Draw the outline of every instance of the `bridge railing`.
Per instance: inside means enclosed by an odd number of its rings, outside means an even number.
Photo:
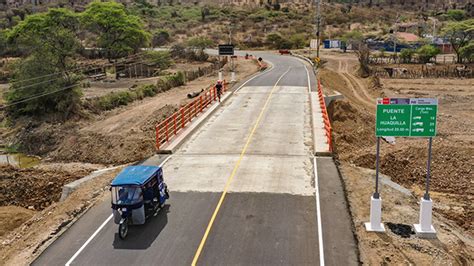
[[[329,146],[329,151],[331,152],[333,151],[332,138],[332,129],[327,111],[323,93],[322,92],[322,86],[320,81],[318,78],[318,96],[322,113],[326,138],[327,138],[327,142]]]
[[[197,117],[210,105],[214,102],[218,100],[217,91],[216,87],[214,86],[204,91],[200,96],[199,96],[194,100],[186,105],[179,108],[179,110],[169,116],[155,127],[156,137],[156,150],[158,151],[164,145],[169,142],[185,128],[190,123]],[[226,82],[223,82],[222,95],[228,90]]]

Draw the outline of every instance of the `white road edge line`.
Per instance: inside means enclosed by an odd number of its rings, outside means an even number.
[[[89,238],[70,259],[66,262],[65,266],[69,266],[85,248],[105,226],[113,217],[113,214],[111,214],[97,229]],[[171,155],[170,154],[159,166],[161,167],[173,156]]]
[[[247,80],[237,88],[234,92],[235,93],[236,93],[242,88],[249,82],[256,78],[273,70],[274,66],[274,64],[267,60],[267,62],[271,64],[272,66],[272,67],[254,76]]]
[[[312,92],[311,91],[311,84],[309,72],[306,65],[304,65],[307,75],[308,85],[308,93]]]
[[[314,177],[315,181],[315,194],[317,213],[317,230],[318,234],[319,250],[320,266],[325,266],[324,255],[323,237],[322,224],[321,217],[320,204],[319,183],[319,179],[317,171],[317,165],[316,158],[317,157],[313,156]],[[308,93],[312,92],[311,91],[311,84],[309,72],[306,65],[305,64],[305,69],[307,73],[308,83]]]
[[[320,266],[324,266],[325,265],[324,261],[324,257],[323,236],[322,225],[321,216],[320,205],[319,184],[319,180],[317,172],[317,166],[316,157],[313,157],[314,172],[315,182],[315,193],[316,197],[317,215],[317,223],[318,233],[320,261]]]

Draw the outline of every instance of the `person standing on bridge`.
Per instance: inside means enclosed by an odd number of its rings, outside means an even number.
[[[223,82],[220,80],[218,80],[215,86],[217,94],[217,96],[220,103],[221,101],[221,97],[223,85]]]

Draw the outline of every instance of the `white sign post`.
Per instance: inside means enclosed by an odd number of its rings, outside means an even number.
[[[436,232],[432,224],[432,202],[429,195],[429,188],[431,172],[430,168],[431,164],[432,144],[432,139],[436,134],[436,121],[438,106],[438,100],[433,98],[379,98],[377,101],[376,124],[376,135],[377,139],[376,150],[376,170],[375,191],[371,197],[370,218],[370,222],[365,223],[366,230],[380,232],[385,230],[381,220],[381,199],[379,193],[378,178],[379,180],[379,160],[380,138],[389,136],[408,137],[426,137],[429,139],[428,146],[428,156],[425,193],[420,203],[420,213],[419,224],[414,224],[415,231],[420,237],[431,238],[436,236]]]

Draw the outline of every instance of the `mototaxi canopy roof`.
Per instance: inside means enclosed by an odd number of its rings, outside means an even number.
[[[123,169],[113,180],[111,184],[112,186],[133,185],[139,185],[137,186],[143,185],[151,178],[157,173],[161,172],[161,167],[157,166],[135,165],[137,166],[129,166]]]

